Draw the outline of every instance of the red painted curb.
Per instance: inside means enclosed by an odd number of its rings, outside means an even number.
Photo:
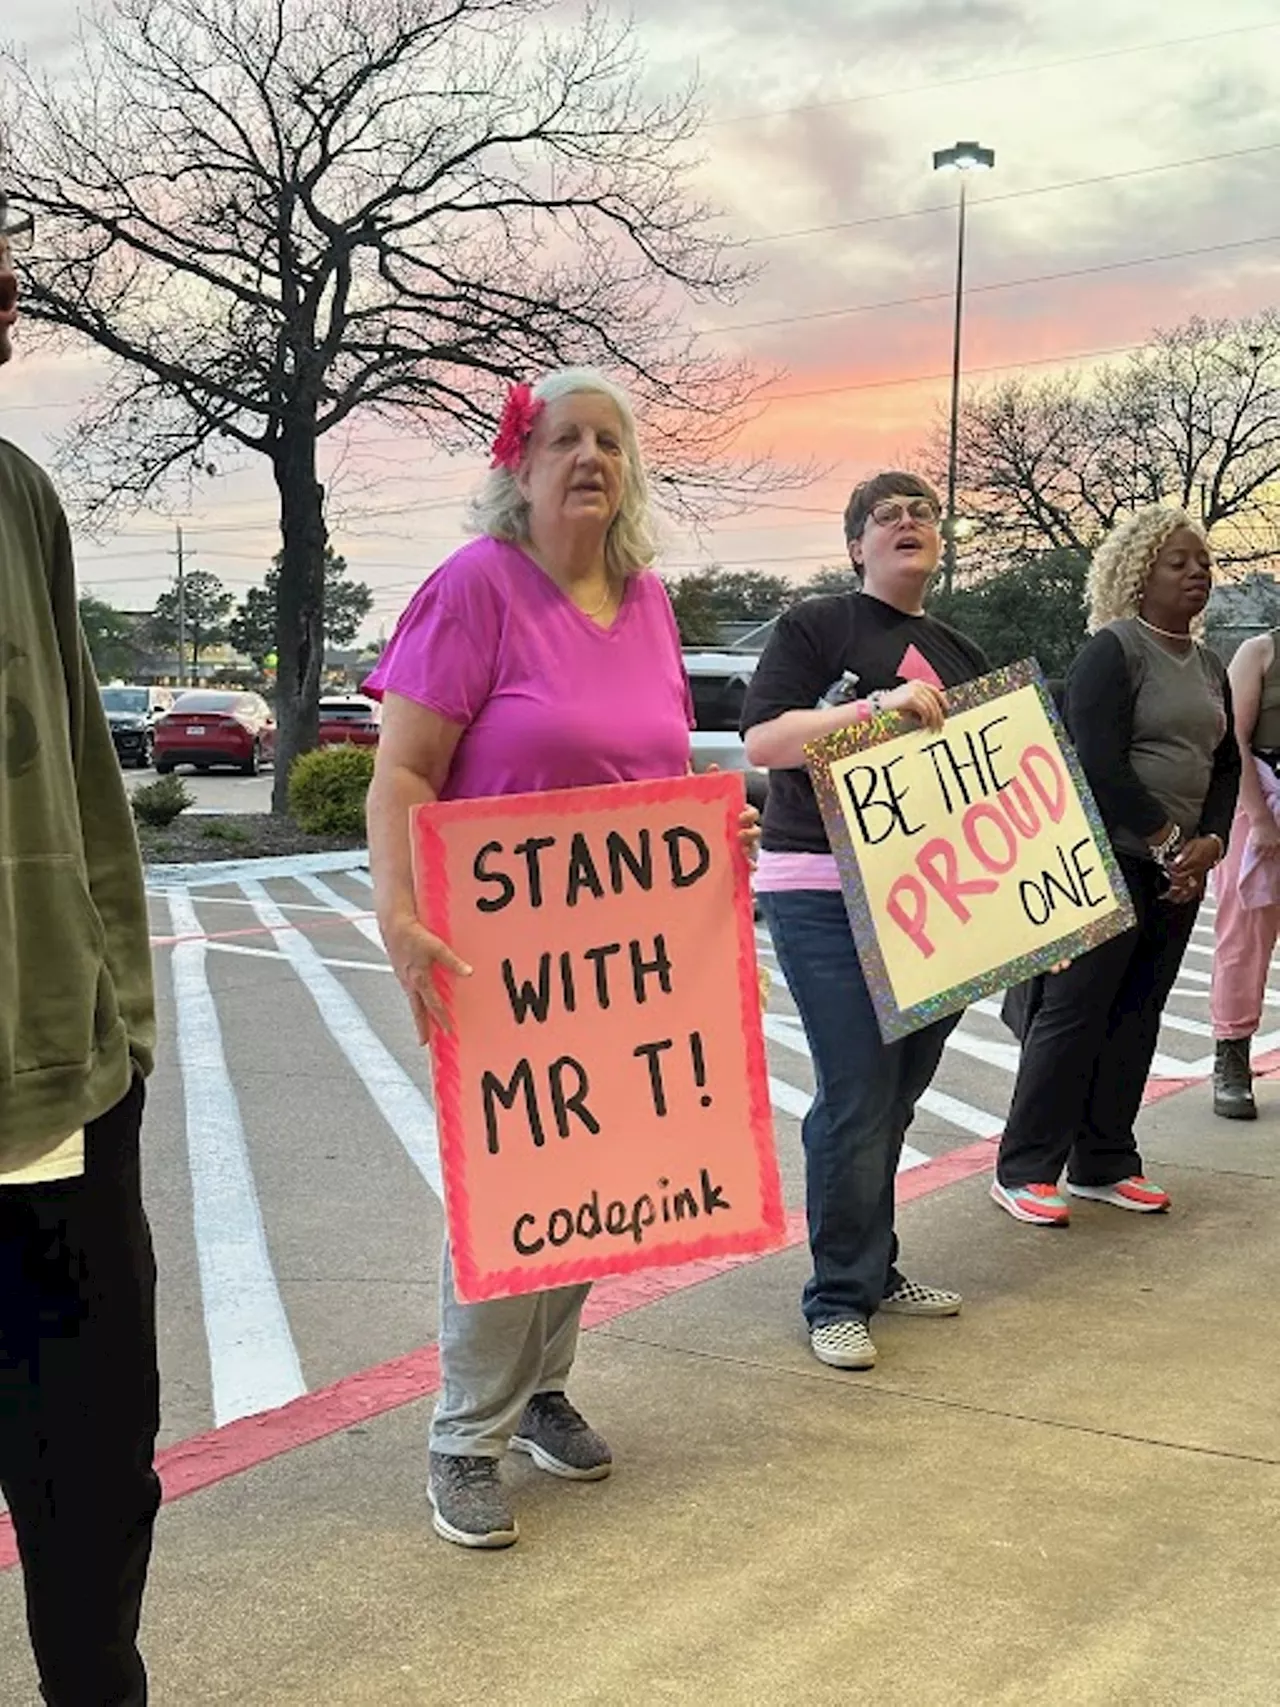
[[[191,1495],[290,1452],[429,1396],[439,1388],[439,1352],[433,1344],[346,1377],[271,1411],[213,1429],[160,1451],[157,1460],[165,1503]],[[759,1254],[742,1254],[596,1281],[583,1311],[583,1324],[588,1330],[761,1259]],[[901,1205],[926,1197],[991,1168],[1000,1140],[991,1137],[947,1153],[899,1175],[896,1201]],[[1143,1104],[1159,1101],[1204,1081],[1190,1078],[1150,1081]],[[11,1520],[0,1517],[0,1573],[18,1563]],[[788,1214],[783,1250],[803,1243],[808,1235],[803,1210]],[[1262,1072],[1280,1070],[1279,1051],[1259,1062]]]

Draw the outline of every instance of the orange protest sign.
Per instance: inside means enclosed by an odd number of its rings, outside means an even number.
[[[433,1032],[432,1052],[447,1214],[458,1295],[471,1302],[715,1255],[770,1249],[783,1239],[784,1216],[774,1151],[749,882],[736,837],[744,793],[737,777],[713,775],[426,806],[414,813],[413,836],[419,915],[473,970],[472,977],[439,979],[452,1030]]]

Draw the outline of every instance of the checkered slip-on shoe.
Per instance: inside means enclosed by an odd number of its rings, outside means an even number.
[[[912,1281],[903,1277],[894,1289],[883,1298],[879,1307],[882,1312],[911,1316],[934,1317],[950,1317],[960,1313],[963,1298],[959,1293]]]
[[[856,1370],[873,1368],[877,1359],[876,1347],[872,1341],[866,1323],[858,1319],[848,1319],[823,1324],[811,1330],[810,1341],[812,1352],[823,1363],[836,1368]]]

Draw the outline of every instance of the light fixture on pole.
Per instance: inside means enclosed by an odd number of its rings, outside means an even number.
[[[993,169],[995,162],[994,151],[971,141],[956,143],[953,147],[933,152],[934,170],[955,170],[961,173],[958,212],[958,234],[951,399],[948,450],[948,476],[944,542],[945,551],[943,584],[947,594],[952,591],[955,576],[957,527],[956,506],[958,416],[961,361],[967,174],[972,171]]]

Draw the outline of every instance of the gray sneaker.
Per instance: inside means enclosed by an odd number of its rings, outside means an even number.
[[[432,1451],[429,1455],[428,1495],[433,1509],[433,1527],[440,1536],[456,1544],[476,1548],[503,1548],[517,1541],[518,1526],[500,1479],[498,1459],[490,1457],[451,1455]]]
[[[528,1454],[539,1468],[566,1479],[590,1481],[605,1479],[612,1470],[612,1454],[605,1440],[590,1427],[563,1392],[545,1392],[534,1395],[527,1404],[511,1442],[512,1449]]]

